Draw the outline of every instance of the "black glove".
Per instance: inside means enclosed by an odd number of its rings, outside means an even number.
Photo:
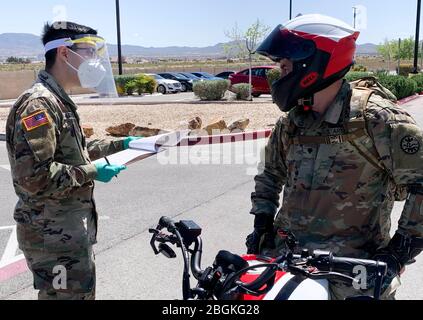
[[[247,236],[246,240],[247,254],[259,254],[259,250],[261,239],[263,235],[264,234],[260,233],[256,230],[255,229],[252,233]]]
[[[382,285],[382,292],[388,288],[394,278],[398,276],[403,268],[407,265],[415,262],[414,258],[422,251],[423,245],[423,238],[406,236],[399,233],[396,233],[389,243],[387,247],[376,252],[373,259],[387,263],[388,270]]]
[[[247,254],[260,254],[261,248],[273,249],[275,248],[274,239],[275,235],[273,223],[275,222],[273,216],[264,214],[259,214],[255,216],[254,226],[254,230],[251,234],[247,236],[246,240]]]
[[[396,257],[392,253],[387,253],[384,249],[379,252],[372,259],[387,263],[387,273],[383,280],[381,288],[381,294],[389,287],[392,282],[399,274],[402,268],[402,267]],[[375,287],[376,275],[372,275],[369,282],[370,287]]]

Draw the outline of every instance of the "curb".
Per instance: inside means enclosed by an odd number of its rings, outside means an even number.
[[[100,106],[104,105],[109,106],[137,105],[143,106],[144,105],[165,105],[184,104],[193,105],[216,104],[222,104],[220,105],[233,104],[245,105],[248,104],[267,104],[272,103],[271,100],[267,101],[196,101],[188,100],[186,101],[182,100],[177,101],[156,101],[152,102],[144,101],[117,101],[112,103],[104,101],[74,101],[79,106]],[[11,102],[5,103],[0,103],[0,108],[10,108],[15,104]]]
[[[77,103],[78,106],[89,106],[110,105],[115,106],[134,105],[138,105],[142,106],[149,105],[172,105],[181,104],[194,105],[215,104],[220,104],[224,105],[229,104],[237,104],[242,105],[255,103],[253,104],[267,104],[272,102],[270,101],[261,101],[257,102],[243,101],[172,101],[164,102],[166,101],[158,102],[132,102],[124,102],[126,103],[120,102],[109,103],[101,102],[92,102],[88,103],[88,102]]]
[[[422,96],[423,96],[422,94],[415,94],[415,95],[407,97],[402,99],[397,102],[398,105],[402,105],[412,101]]]
[[[28,271],[29,271],[25,258],[23,258],[1,268],[0,269],[0,283],[8,280]]]

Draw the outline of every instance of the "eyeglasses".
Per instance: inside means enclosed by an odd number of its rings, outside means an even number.
[[[96,58],[97,56],[97,49],[95,48],[86,48],[74,47],[73,50],[76,51],[81,52],[81,56],[88,58]],[[82,53],[83,52],[85,53]]]

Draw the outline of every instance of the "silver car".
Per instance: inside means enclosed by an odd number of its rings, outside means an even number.
[[[182,86],[180,82],[173,80],[166,79],[156,74],[147,74],[147,75],[152,77],[156,80],[157,84],[157,92],[162,94],[173,93],[178,93],[182,91]]]

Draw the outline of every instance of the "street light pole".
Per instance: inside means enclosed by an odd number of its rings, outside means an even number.
[[[252,56],[254,52],[253,52],[255,48],[255,43],[254,39],[248,39],[247,37],[246,41],[246,45],[249,55],[249,96],[248,100],[251,101],[253,101],[252,96],[253,87],[252,86]]]
[[[119,76],[123,74],[122,61],[121,39],[120,20],[120,11],[119,0],[116,0],[116,11],[117,29],[118,55],[119,72]]]
[[[291,21],[292,17],[292,0],[290,0],[290,13],[289,18]]]
[[[423,40],[422,43],[420,55],[421,59],[420,66],[420,70],[423,70]]]
[[[420,26],[421,6],[421,0],[418,0],[417,3],[417,12],[416,31],[415,47],[414,58],[414,64],[413,73],[418,73],[418,61],[419,41],[419,36]]]
[[[356,29],[356,23],[357,11],[357,7],[353,7],[354,13],[354,29]]]
[[[401,38],[399,38],[398,43],[398,61],[397,74],[400,75],[401,70],[400,66],[401,68]]]

